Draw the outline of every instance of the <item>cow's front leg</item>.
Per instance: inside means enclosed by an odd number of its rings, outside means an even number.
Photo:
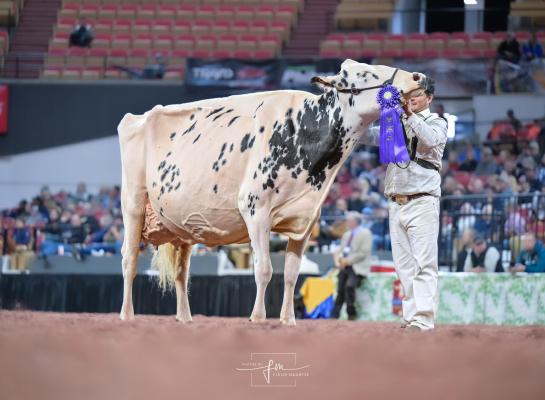
[[[282,306],[280,316],[280,322],[289,325],[295,325],[294,302],[294,292],[300,268],[302,255],[306,246],[308,236],[301,240],[297,241],[289,238],[285,259],[284,274],[284,292]]]
[[[190,263],[192,245],[182,245],[179,249],[179,253],[176,262],[179,263],[178,267],[179,272],[175,282],[177,305],[176,319],[185,323],[188,322],[192,322],[192,317],[191,315],[188,297],[188,286]]]
[[[265,296],[266,288],[272,277],[272,266],[269,251],[270,229],[270,223],[268,214],[259,216],[257,212],[252,216],[249,212],[244,218],[246,222],[253,252],[254,273],[257,289],[255,301],[252,313],[250,317],[250,321],[255,322],[262,322],[266,320]]]

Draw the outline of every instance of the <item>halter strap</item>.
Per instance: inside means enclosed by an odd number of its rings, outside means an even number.
[[[381,85],[378,85],[370,87],[362,88],[340,89],[336,89],[338,92],[343,93],[350,93],[354,95],[359,95],[361,92],[374,89],[379,89],[388,85],[392,85],[395,77],[398,71],[398,68],[396,68],[393,73],[391,77],[383,82]]]

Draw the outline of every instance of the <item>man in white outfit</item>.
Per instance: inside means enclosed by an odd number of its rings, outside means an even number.
[[[389,218],[393,260],[404,291],[403,306],[404,327],[413,330],[426,330],[433,329],[438,305],[438,263],[439,203],[441,179],[439,172],[442,158],[447,139],[447,122],[436,114],[431,113],[429,108],[434,96],[434,87],[432,79],[426,78],[422,84],[422,89],[413,92],[411,98],[403,107],[405,113],[402,120],[406,136],[407,149],[411,159],[408,164],[388,164],[385,180],[385,195],[389,200]],[[378,130],[370,129],[367,136],[363,138],[363,143],[379,145]]]

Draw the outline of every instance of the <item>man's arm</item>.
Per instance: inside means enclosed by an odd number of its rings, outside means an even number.
[[[537,258],[536,263],[531,264],[527,265],[525,270],[526,272],[535,273],[540,273],[545,272],[545,249],[541,249],[541,250],[538,254]]]
[[[494,247],[490,247],[487,252],[485,256],[484,263],[484,267],[486,270],[486,272],[495,272],[496,265],[500,258],[501,257],[499,251]]]
[[[421,144],[428,148],[431,148],[447,142],[447,124],[445,120],[441,118],[437,118],[431,121],[427,122],[415,114],[411,114],[407,119],[407,123],[413,131]]]

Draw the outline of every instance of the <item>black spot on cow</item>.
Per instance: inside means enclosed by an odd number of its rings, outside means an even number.
[[[231,143],[230,148],[229,152],[230,151],[231,153],[234,149],[234,143]]]
[[[161,161],[161,162],[158,167],[158,171],[159,171],[165,167],[166,163],[166,161],[165,160]]]
[[[255,140],[256,137],[254,135],[250,140],[248,144],[248,148],[252,148],[254,144]]]
[[[342,74],[344,78],[347,78],[348,76],[348,74],[346,70],[342,70]]]
[[[248,196],[248,202],[247,206],[250,211],[250,215],[252,216],[255,215],[255,210],[256,200],[259,200],[259,196],[251,193]]]
[[[196,143],[199,139],[201,136],[201,134],[197,134],[199,135],[193,140],[192,144]]]
[[[213,191],[216,195],[218,191],[218,187],[216,183],[213,188]]]
[[[279,189],[277,187],[276,190],[275,190],[277,194],[279,193]]]
[[[342,77],[341,82],[343,86],[348,86],[348,81],[344,78],[343,79]]]
[[[240,150],[242,154],[248,147],[250,137],[250,133],[247,133],[243,138],[241,142],[241,146]]]
[[[240,116],[236,116],[234,117],[229,121],[228,126],[229,128],[239,117],[240,119]]]
[[[292,171],[292,178],[297,179],[303,170],[309,172],[306,181],[319,191],[326,178],[326,170],[332,168],[341,161],[343,153],[343,139],[347,134],[342,125],[343,121],[340,108],[336,102],[334,91],[328,91],[320,96],[315,102],[305,102],[303,112],[297,118],[297,129],[293,119],[287,115],[286,120],[275,128],[269,141],[270,155],[270,160],[263,159],[264,169],[269,168],[270,172],[266,175],[267,179],[263,184],[263,189],[274,188],[278,170],[283,166]]]
[[[215,109],[208,114],[205,118],[209,118],[209,117],[222,111],[225,107],[222,107]]]
[[[156,182],[152,182],[152,188],[155,188],[157,186]]]
[[[293,109],[292,108],[288,108],[288,109],[285,114],[286,118],[290,118],[293,112]]]
[[[233,111],[234,111],[234,109],[230,109],[220,114],[216,115],[213,119],[213,121],[215,121],[219,118]]]
[[[195,116],[195,114],[191,114],[190,119],[191,120],[193,120]]]
[[[228,160],[224,159],[222,161],[222,165],[225,165],[227,161]]]
[[[254,172],[253,179],[255,180],[257,177],[257,172]]]
[[[255,111],[253,117],[255,120],[257,112],[259,109],[260,108],[263,106],[264,102],[263,100],[258,106]]]
[[[197,121],[194,121],[192,125],[183,132],[182,135],[183,136],[189,133],[195,128]]]
[[[349,106],[352,107],[353,107],[355,103],[354,100],[354,96],[352,95],[350,95],[349,100]]]
[[[220,163],[223,165],[227,162],[225,161],[227,160],[223,159],[224,156],[227,145],[227,143],[223,143],[220,153],[217,160],[213,164],[212,169],[217,172],[219,171]],[[222,161],[222,159],[223,160],[223,164]]]
[[[166,157],[168,157],[173,153],[169,151],[166,155]]]
[[[176,135],[176,132],[172,132],[169,137],[170,137],[170,140],[173,140]]]
[[[259,133],[263,133],[265,129],[264,125],[263,127],[262,125],[259,130]]]
[[[178,182],[174,189],[176,191],[180,188],[181,184],[181,182]]]
[[[164,216],[164,212],[163,207],[160,207],[160,213],[159,211],[160,216]]]

